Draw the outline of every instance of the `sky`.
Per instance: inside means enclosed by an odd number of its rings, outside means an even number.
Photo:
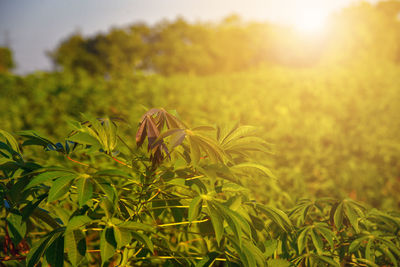
[[[24,74],[38,70],[51,70],[51,63],[46,55],[46,51],[54,50],[61,41],[78,30],[86,36],[106,31],[112,27],[122,26],[137,22],[145,22],[151,25],[165,18],[172,19],[181,16],[190,21],[218,21],[231,14],[237,14],[246,20],[267,21],[289,25],[296,25],[309,16],[309,11],[314,9],[314,14],[318,14],[323,17],[329,14],[358,1],[354,0],[222,0],[63,0],[0,0],[0,46],[6,45],[12,48],[17,66],[14,72]]]

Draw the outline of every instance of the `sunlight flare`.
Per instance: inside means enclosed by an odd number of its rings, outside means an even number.
[[[317,34],[323,32],[324,28],[325,28],[328,15],[328,14],[325,10],[318,8],[307,8],[298,13],[298,15],[293,18],[293,25],[296,30],[302,33],[309,34]]]

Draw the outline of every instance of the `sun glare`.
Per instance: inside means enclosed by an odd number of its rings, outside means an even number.
[[[293,18],[293,26],[300,32],[307,34],[316,34],[321,33],[324,29],[326,24],[327,14],[324,10],[318,9],[307,9],[300,12],[299,12],[297,17]]]

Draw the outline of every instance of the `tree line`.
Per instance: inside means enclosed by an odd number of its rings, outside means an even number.
[[[143,71],[168,75],[175,73],[189,73],[203,75],[228,72],[241,71],[262,66],[279,65],[294,67],[307,67],[326,64],[350,64],[355,61],[369,60],[398,61],[400,53],[400,23],[397,18],[400,10],[400,2],[391,0],[372,4],[364,2],[346,8],[332,15],[326,28],[320,36],[307,38],[292,28],[265,22],[248,22],[233,14],[217,23],[201,22],[192,23],[180,17],[172,21],[163,20],[154,25],[137,23],[121,28],[114,28],[105,33],[99,33],[93,36],[84,36],[77,31],[61,42],[57,48],[48,53],[57,70],[64,69],[77,71],[82,69],[94,75],[111,75],[123,72]]]

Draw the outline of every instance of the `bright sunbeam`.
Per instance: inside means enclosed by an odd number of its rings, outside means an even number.
[[[309,8],[303,10],[299,12],[297,16],[293,18],[293,26],[300,32],[308,34],[316,34],[321,33],[324,29],[326,25],[326,22],[328,14],[323,9],[313,8]]]

